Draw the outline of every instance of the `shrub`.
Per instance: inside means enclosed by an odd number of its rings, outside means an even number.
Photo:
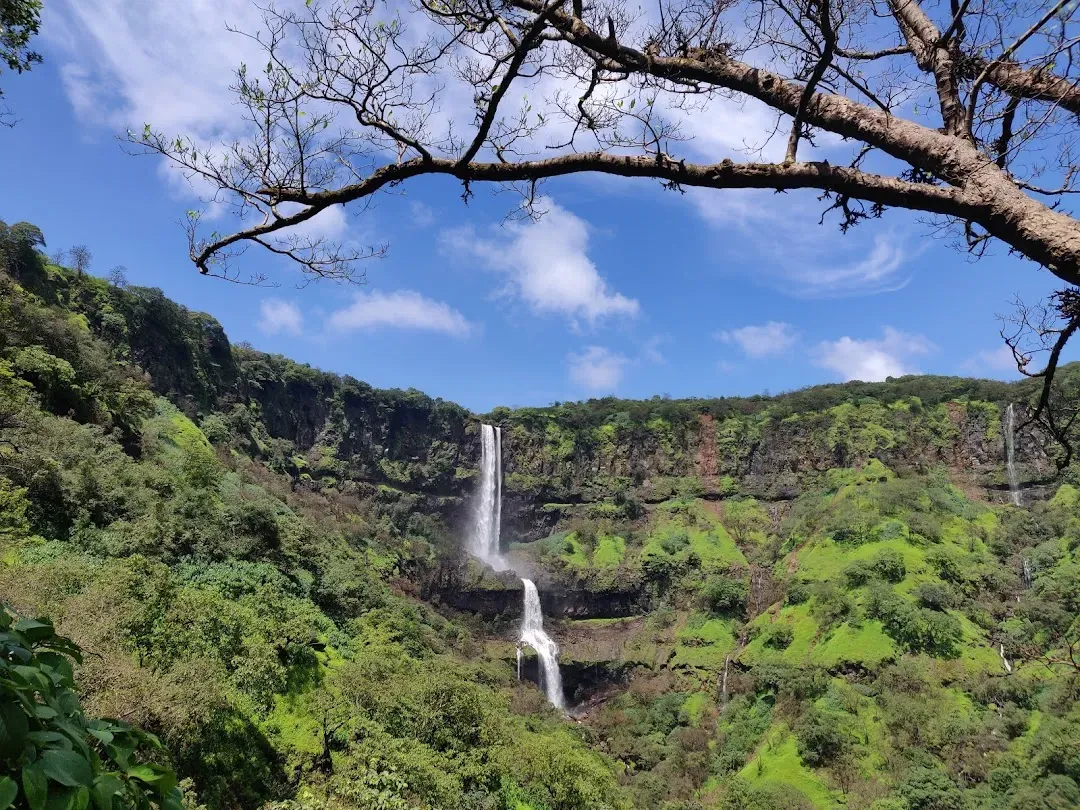
[[[772,626],[767,633],[764,642],[765,646],[775,649],[786,649],[792,642],[794,635],[794,631],[790,626],[782,624],[778,624]]]
[[[953,657],[956,653],[956,646],[962,638],[962,628],[957,619],[945,613],[918,607],[895,593],[886,585],[872,587],[867,599],[867,614],[882,621],[886,631],[894,640],[912,652],[924,652],[940,657]]]
[[[806,602],[810,597],[810,584],[803,580],[795,580],[788,585],[785,595],[785,604],[790,605],[797,605]]]
[[[849,741],[841,726],[840,719],[837,715],[811,707],[795,725],[795,734],[803,761],[812,766],[820,766],[835,758],[843,749],[849,745]]]
[[[701,588],[700,595],[703,607],[712,613],[721,614],[736,612],[744,610],[748,594],[747,584],[745,580],[723,575],[714,575],[709,578]]]
[[[947,774],[938,770],[927,768],[915,768],[899,786],[898,792],[907,802],[911,810],[960,810],[963,806],[963,797],[957,786]]]
[[[874,571],[884,580],[895,583],[901,582],[906,576],[906,567],[902,555],[893,549],[884,549],[875,556],[872,563]]]
[[[940,521],[932,515],[924,513],[916,512],[908,515],[907,522],[910,530],[913,535],[917,535],[932,543],[940,542],[942,530]]]
[[[937,611],[943,611],[951,607],[954,602],[954,596],[952,590],[943,583],[928,582],[920,584],[914,591],[914,595],[917,601],[922,607]]]
[[[872,564],[869,560],[857,560],[848,565],[844,572],[844,576],[847,582],[850,587],[856,587],[863,586],[876,577],[876,573]]]
[[[824,629],[848,617],[853,609],[853,605],[849,595],[839,589],[836,585],[826,582],[819,582],[814,587],[810,613]]]

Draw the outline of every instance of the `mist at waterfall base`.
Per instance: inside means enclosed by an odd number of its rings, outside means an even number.
[[[501,429],[484,423],[481,427],[481,449],[480,472],[475,508],[473,531],[469,541],[469,552],[497,571],[512,570],[501,550],[501,491],[502,487],[501,450]],[[550,703],[561,711],[566,709],[558,660],[558,646],[544,631],[541,603],[536,586],[531,580],[522,578],[524,590],[524,610],[517,657],[517,669],[519,681],[521,676],[521,644],[533,649],[539,657],[542,686]]]
[[[1021,506],[1022,502],[1018,476],[1015,466],[1014,458],[1015,452],[1015,411],[1014,406],[1011,402],[1006,409],[1005,439],[1006,449],[1006,469],[1011,501],[1014,506]]]

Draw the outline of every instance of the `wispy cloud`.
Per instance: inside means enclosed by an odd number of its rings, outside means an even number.
[[[995,377],[1015,378],[1020,376],[1012,350],[1003,343],[995,348],[982,350],[977,352],[966,359],[961,366],[966,373],[980,375],[989,375]]]
[[[738,346],[748,357],[757,358],[782,354],[796,344],[799,334],[790,323],[770,321],[760,325],[752,325],[716,332],[715,337],[722,342]]]
[[[745,251],[757,278],[787,295],[805,298],[825,298],[875,294],[898,290],[911,281],[910,263],[922,250],[922,245],[914,246],[901,230],[878,230],[870,235],[865,229],[856,229],[840,237],[832,220],[819,223],[822,203],[813,197],[796,193],[781,195],[769,190],[745,189],[719,190],[689,189],[686,196],[700,217],[720,232],[737,231],[740,238],[731,249]]]
[[[435,214],[432,208],[423,202],[417,201],[413,201],[410,205],[410,212],[412,219],[412,224],[418,228],[427,228],[434,224],[436,220]]]
[[[667,359],[661,348],[673,342],[671,336],[664,334],[651,336],[641,348],[641,357],[645,362],[653,364],[667,364]]]
[[[470,227],[445,231],[442,241],[445,250],[461,258],[477,258],[490,268],[506,274],[509,282],[503,292],[521,298],[534,312],[560,315],[594,324],[603,319],[617,316],[635,317],[640,309],[639,302],[612,290],[588,255],[589,227],[585,221],[547,198],[538,203],[546,213],[537,221],[507,223],[501,231],[483,237]]]
[[[352,304],[331,314],[328,321],[329,329],[340,332],[359,331],[372,331],[386,328],[435,332],[455,337],[466,337],[477,328],[458,311],[444,302],[436,301],[410,290],[385,293],[377,291],[357,294]]]
[[[886,325],[881,339],[855,339],[845,336],[833,341],[824,341],[818,344],[812,355],[814,363],[821,367],[835,372],[844,380],[880,381],[890,377],[919,373],[918,369],[913,363],[913,358],[927,355],[937,348],[924,335],[902,332]]]
[[[297,336],[303,332],[303,316],[298,306],[291,302],[278,298],[271,298],[260,301],[260,318],[257,327],[266,334],[273,335],[282,333]]]
[[[240,62],[256,63],[262,48],[247,38],[227,32],[225,22],[247,32],[260,30],[262,12],[248,0],[195,0],[179,3],[151,0],[134,4],[127,0],[58,0],[45,6],[44,34],[60,52],[61,77],[76,112],[84,121],[114,129],[140,129],[145,122],[165,131],[210,138],[234,134],[245,125],[237,112],[230,86]]]
[[[603,347],[593,345],[586,347],[582,352],[569,354],[567,358],[569,378],[581,388],[593,393],[611,393],[617,388],[623,377],[629,358]]]

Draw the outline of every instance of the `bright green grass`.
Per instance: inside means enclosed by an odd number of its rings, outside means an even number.
[[[757,637],[746,646],[739,657],[740,661],[747,664],[782,661],[786,663],[797,664],[805,662],[811,654],[811,646],[818,632],[818,625],[809,613],[809,604],[804,604],[782,608],[776,618],[776,624],[786,624],[792,628],[794,635],[791,643],[786,649],[778,650],[765,645],[769,628],[773,625],[771,612],[758,616],[752,624],[760,630]]]
[[[960,658],[966,670],[973,673],[980,672],[986,672],[992,674],[1003,672],[1004,668],[997,649],[991,646],[984,631],[976,625],[962,612],[953,610],[948,612],[960,622],[963,634],[960,649]]]
[[[696,669],[721,670],[725,659],[735,647],[736,641],[729,620],[707,617],[703,614],[691,614],[683,625],[676,633],[676,652],[670,663],[671,667],[685,667]]]
[[[186,454],[197,453],[213,455],[213,448],[203,433],[194,423],[167,400],[161,398],[157,399],[157,410],[155,415],[149,422],[148,427],[156,430],[166,448],[172,447],[181,450]]]
[[[1053,497],[1049,500],[1049,505],[1057,508],[1074,509],[1080,501],[1080,490],[1069,484],[1066,483],[1061,485]]]
[[[831,669],[844,664],[858,664],[870,670],[876,670],[882,663],[898,657],[899,651],[895,643],[886,633],[881,623],[876,620],[862,620],[857,624],[845,623],[829,633],[815,646],[810,655],[810,662]]]
[[[659,519],[651,531],[642,551],[643,556],[665,555],[664,541],[685,534],[689,545],[677,552],[676,556],[690,552],[695,553],[705,567],[723,567],[731,565],[747,565],[745,557],[718,518],[699,501],[690,505],[690,515],[658,513]],[[665,513],[684,506],[686,502],[675,502],[672,506],[664,503]]]
[[[586,628],[586,629],[616,626],[635,621],[638,617],[618,617],[614,618],[602,618],[574,619],[567,622],[569,626]]]
[[[598,567],[613,567],[618,565],[623,561],[626,551],[626,542],[624,538],[618,536],[600,535],[597,539],[596,546],[593,553],[593,564]]]
[[[816,775],[802,763],[798,753],[796,741],[784,725],[777,725],[768,734],[764,743],[740,773],[743,778],[756,785],[771,783],[787,784],[801,791],[821,810],[830,810],[839,806],[836,797]]]
[[[830,538],[819,538],[798,553],[798,570],[800,575],[809,579],[828,580],[841,585],[844,570],[854,561],[873,558],[884,549],[896,550],[902,556],[909,576],[921,573],[926,567],[924,550],[900,538],[869,543],[851,547],[838,544]]]
[[[589,568],[589,561],[582,544],[578,539],[575,533],[569,533],[564,540],[565,546],[565,550],[560,557],[566,565],[572,568],[581,570]]]

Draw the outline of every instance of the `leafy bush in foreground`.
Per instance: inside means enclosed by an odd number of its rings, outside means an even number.
[[[41,620],[16,620],[0,605],[0,808],[23,810],[85,810],[91,803],[99,810],[158,807],[164,810],[180,810],[183,806],[174,772],[148,759],[162,748],[156,737],[116,720],[87,720],[75,691],[72,662],[81,662],[81,652],[73,642],[57,635],[51,623]]]

